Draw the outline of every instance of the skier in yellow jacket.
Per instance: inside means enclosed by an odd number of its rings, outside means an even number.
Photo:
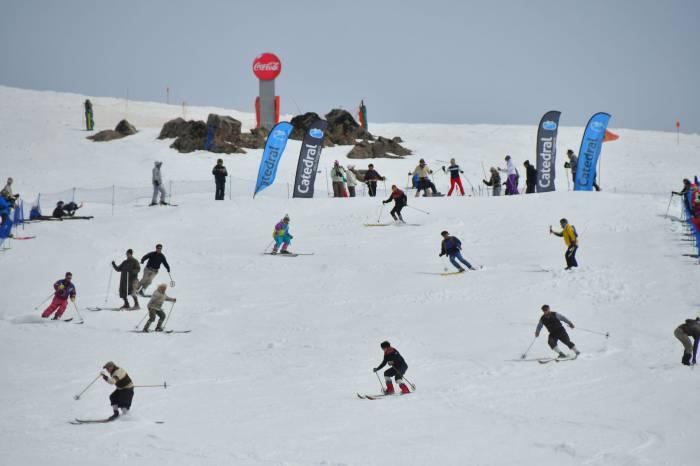
[[[553,231],[552,226],[549,229],[550,233],[563,238],[567,248],[565,256],[567,267],[564,269],[568,270],[574,267],[579,267],[575,255],[578,248],[578,236],[574,226],[568,223],[567,219],[563,218],[559,221],[563,231],[557,232]]]

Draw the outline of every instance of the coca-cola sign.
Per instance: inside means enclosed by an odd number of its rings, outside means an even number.
[[[253,73],[261,80],[273,80],[281,73],[281,62],[275,54],[269,53],[263,53],[255,58],[253,65]]]

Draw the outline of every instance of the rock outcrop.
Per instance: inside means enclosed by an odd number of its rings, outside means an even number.
[[[126,120],[121,120],[117,125],[114,130],[104,130],[97,133],[91,136],[88,136],[87,139],[97,142],[104,142],[123,138],[127,136],[135,134],[137,131],[135,127]]]

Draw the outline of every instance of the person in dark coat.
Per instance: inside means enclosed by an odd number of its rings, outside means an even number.
[[[170,273],[170,267],[165,256],[162,252],[163,247],[161,243],[156,245],[156,250],[144,255],[141,260],[141,265],[146,261],[146,266],[143,271],[142,277],[138,286],[138,293],[145,297],[145,290],[152,282],[159,270],[161,265],[165,267],[168,273]]]
[[[524,164],[526,171],[526,193],[536,193],[537,177],[537,171],[535,167],[530,164],[529,160],[525,160]]]
[[[390,368],[384,372],[386,387],[384,391],[387,394],[394,394],[394,387],[391,379],[394,377],[397,384],[398,384],[402,394],[410,393],[409,389],[404,382],[403,375],[407,372],[408,367],[404,359],[401,355],[388,341],[383,341],[380,346],[384,352],[384,357],[380,365],[372,370],[376,373],[388,364]]]
[[[557,347],[557,342],[560,341],[573,351],[575,355],[574,358],[578,356],[580,352],[570,338],[562,324],[562,321],[568,325],[573,330],[574,324],[561,314],[551,311],[549,305],[544,304],[541,308],[543,313],[536,328],[535,337],[538,337],[543,327],[546,327],[549,333],[548,344],[553,351],[557,354],[559,358],[569,357]]]
[[[223,159],[218,159],[216,164],[212,171],[213,176],[214,174],[216,188],[215,195],[215,200],[224,200],[225,194],[226,177],[228,176],[227,170],[223,163]]]
[[[491,176],[488,181],[484,179],[483,182],[486,185],[492,187],[492,194],[495,198],[495,196],[500,196],[501,192],[501,180],[500,175],[498,171],[495,167],[491,167],[490,170]]]
[[[87,98],[84,103],[85,114],[86,128],[87,131],[92,131],[94,128],[94,124],[93,107],[91,101]]]
[[[133,257],[133,250],[129,248],[126,252],[126,258],[122,263],[117,266],[113,260],[112,265],[115,271],[120,272],[119,296],[123,299],[124,303],[121,309],[129,310],[136,310],[140,309],[139,303],[135,291],[136,287],[138,287],[138,274],[140,270],[140,265],[137,259]],[[134,306],[130,307],[127,297],[132,296],[134,300]]]
[[[371,197],[375,197],[377,192],[377,180],[385,180],[385,177],[381,176],[374,168],[374,165],[370,163],[368,166],[368,170],[365,172],[364,177],[365,183],[367,183],[369,196]]]
[[[684,348],[682,360],[682,365],[692,365],[696,364],[696,357],[698,348],[700,341],[700,317],[693,319],[686,319],[685,322],[677,327],[674,332],[674,336],[680,341]],[[691,337],[695,340],[691,345],[690,337]]]
[[[405,223],[405,222],[401,215],[401,211],[407,204],[407,197],[403,191],[399,189],[396,185],[392,185],[391,189],[392,191],[388,199],[381,202],[384,204],[391,202],[393,200],[395,204],[393,209],[389,212],[394,220],[397,221],[397,217],[400,222]]]

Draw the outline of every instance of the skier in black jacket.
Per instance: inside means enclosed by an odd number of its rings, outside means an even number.
[[[407,197],[403,191],[399,189],[396,185],[392,185],[391,189],[392,191],[388,199],[381,202],[384,204],[391,202],[393,200],[395,203],[394,208],[390,212],[390,213],[395,222],[398,215],[398,220],[405,224],[405,222],[401,215],[401,211],[407,204]]]
[[[215,194],[215,200],[224,200],[225,194],[225,190],[226,178],[228,175],[226,167],[223,164],[223,159],[218,159],[216,164],[212,171],[215,178],[216,191]]]
[[[549,333],[548,343],[551,349],[557,353],[559,358],[565,358],[568,356],[558,348],[557,344],[558,340],[562,342],[575,353],[574,359],[581,353],[571,341],[568,334],[562,324],[563,320],[570,328],[574,329],[574,324],[561,314],[555,312],[551,312],[549,305],[542,305],[543,314],[540,319],[535,332],[535,337],[538,337],[543,326],[546,327]]]
[[[374,168],[374,165],[370,163],[367,170],[364,175],[364,180],[368,187],[368,192],[370,197],[375,197],[377,190],[377,180],[385,180],[385,177],[381,176]]]
[[[387,364],[391,367],[383,373],[384,374],[386,385],[385,394],[394,394],[394,387],[390,378],[394,377],[403,395],[411,392],[403,380],[403,376],[406,372],[408,367],[405,361],[398,351],[394,348],[391,345],[388,341],[383,341],[380,345],[384,352],[384,357],[382,363],[372,371],[377,372]]]
[[[526,193],[536,193],[537,175],[537,171],[535,167],[529,163],[529,160],[527,160],[523,163],[526,169]]]
[[[170,267],[165,257],[162,252],[163,244],[157,244],[155,251],[150,252],[142,257],[141,264],[147,261],[146,266],[143,271],[143,275],[139,285],[139,294],[145,297],[144,290],[150,285],[157,274],[161,265],[163,265],[170,274]]]
[[[684,323],[677,327],[674,332],[674,336],[681,342],[684,348],[684,353],[682,359],[682,364],[687,365],[692,365],[696,364],[696,357],[698,348],[700,341],[700,317],[695,319],[686,319]],[[694,337],[694,343],[691,345],[690,337]]]

